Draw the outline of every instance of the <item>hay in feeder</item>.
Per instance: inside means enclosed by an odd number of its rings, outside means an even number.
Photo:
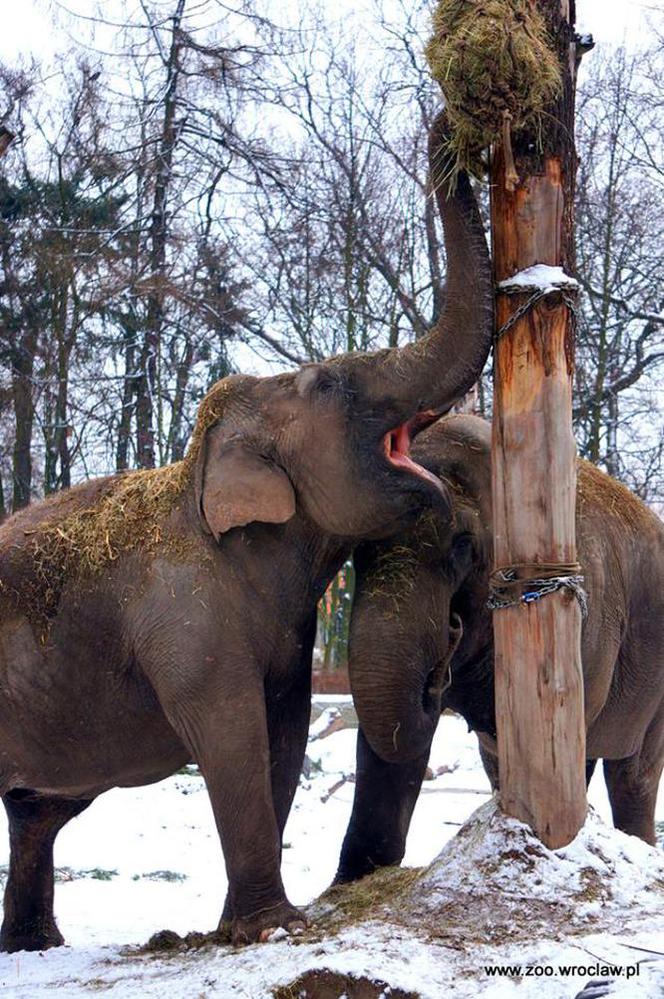
[[[439,0],[433,16],[434,33],[425,50],[432,75],[442,88],[451,130],[450,145],[456,157],[455,171],[466,169],[478,175],[483,174],[482,151],[500,138],[505,127],[516,129],[538,129],[543,112],[560,93],[562,88],[561,67],[544,19],[533,0]]]

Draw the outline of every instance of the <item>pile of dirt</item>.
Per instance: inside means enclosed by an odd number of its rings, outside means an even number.
[[[419,994],[389,986],[386,982],[365,977],[339,973],[328,969],[315,969],[306,972],[289,984],[280,986],[273,990],[274,999],[338,999],[342,997],[349,999],[411,999],[420,999]]]
[[[498,945],[541,937],[554,938],[597,931],[624,930],[647,919],[664,920],[664,853],[605,825],[591,809],[585,825],[570,846],[553,851],[544,846],[527,826],[502,814],[495,798],[477,810],[425,871],[380,871],[353,885],[336,887],[315,904],[316,925],[336,929],[340,925],[368,920],[424,931],[428,938],[462,951],[480,945]]]

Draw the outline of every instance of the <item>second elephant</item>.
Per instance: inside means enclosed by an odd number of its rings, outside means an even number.
[[[484,766],[494,786],[498,780],[491,610],[486,609],[492,560],[490,425],[477,417],[461,415],[440,420],[417,440],[415,459],[443,480],[452,498],[450,519],[426,513],[414,528],[389,541],[363,544],[355,553],[357,580],[350,639],[350,680],[360,723],[355,799],[351,821],[344,842],[337,879],[344,882],[364,875],[377,866],[399,863],[441,709],[450,708],[460,713],[478,734]],[[654,810],[664,759],[664,525],[633,493],[589,463],[580,461],[577,500],[578,550],[590,606],[582,637],[588,768],[589,776],[597,759],[602,759],[615,827],[655,843]]]

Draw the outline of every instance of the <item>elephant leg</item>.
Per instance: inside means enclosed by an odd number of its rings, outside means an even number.
[[[53,848],[57,833],[69,820],[83,811],[90,804],[91,800],[72,800],[49,797],[36,797],[32,793],[17,790],[4,795],[3,802],[8,816],[10,844],[10,864],[4,899],[4,917],[0,933],[0,950],[12,952],[22,950],[39,950],[62,945],[64,941],[56,925],[53,910],[54,885]]]
[[[311,678],[309,672],[283,701],[279,701],[268,708],[268,728],[270,748],[272,794],[275,814],[281,840],[301,774],[307,741],[311,709]]]
[[[232,913],[231,940],[236,945],[260,940],[266,930],[282,926],[288,929],[303,922],[303,916],[286,898],[280,872],[281,842],[272,797],[269,742],[263,681],[257,670],[252,677],[245,666],[237,682],[243,696],[231,696],[227,688],[209,691],[204,699],[198,691],[195,699],[181,698],[175,704],[169,696],[168,711],[172,725],[197,762],[205,780],[225,860],[229,886],[228,913]],[[222,917],[219,926],[220,933],[225,931]]]
[[[594,774],[596,768],[597,760],[595,759],[586,759],[585,767],[586,783],[586,788],[588,788]]]
[[[418,797],[428,760],[429,752],[406,764],[387,763],[380,759],[372,750],[361,728],[358,728],[356,779],[352,814],[343,844],[335,884],[356,880],[382,866],[399,865],[404,855],[407,835],[414,807]]]
[[[478,740],[478,746],[480,758],[487,777],[490,783],[492,792],[499,790],[499,764],[498,757],[495,753],[490,751],[483,745],[481,740]]]
[[[267,720],[271,767],[272,800],[279,834],[280,852],[285,827],[300,777],[306,747],[311,709],[311,677],[309,670],[288,696],[272,700],[268,697]],[[220,926],[225,936],[229,932],[234,913],[229,891],[226,898]]]
[[[604,760],[604,773],[615,827],[626,833],[637,836],[652,845],[656,844],[654,816],[659,783],[664,764],[664,703],[647,731],[640,751],[632,757],[621,760]]]

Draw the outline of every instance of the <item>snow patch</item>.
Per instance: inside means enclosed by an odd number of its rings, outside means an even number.
[[[544,294],[549,294],[561,290],[576,291],[580,288],[578,281],[565,273],[562,267],[541,264],[537,264],[520,271],[510,277],[499,282],[497,288],[506,293],[521,293],[527,291],[540,291]]]
[[[277,927],[269,934],[267,938],[267,942],[271,943],[275,943],[288,938],[290,934],[284,927]]]
[[[310,742],[322,737],[326,734],[341,717],[341,713],[338,707],[333,706],[323,710],[315,722],[310,726],[308,738]]]
[[[354,777],[355,769],[355,749],[357,737],[357,729],[346,728],[332,733],[324,738],[317,738],[307,747],[307,754],[319,772],[329,775],[339,775],[344,774]]]

